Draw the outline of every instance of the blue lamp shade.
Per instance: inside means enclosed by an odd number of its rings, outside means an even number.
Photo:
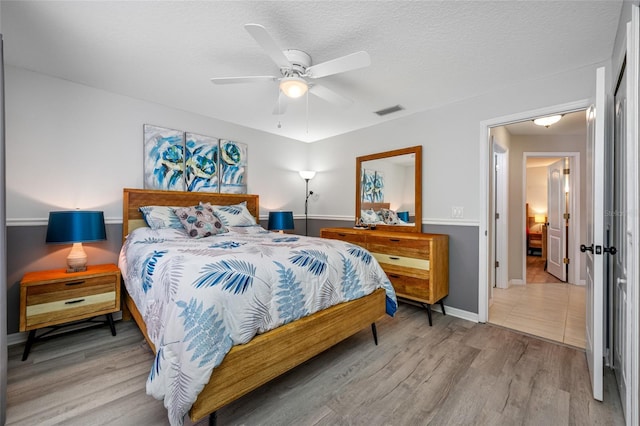
[[[268,226],[268,230],[290,230],[294,229],[294,225],[293,214],[291,211],[275,211],[269,213]]]
[[[404,211],[402,212],[397,212],[397,217],[405,222],[409,222],[409,213],[408,211]]]
[[[82,246],[82,242],[92,242],[106,240],[106,234],[103,211],[77,211],[62,211],[50,212],[47,230],[46,241],[48,243],[68,244],[73,243],[73,247],[67,257],[67,272],[71,273],[76,272],[86,271],[87,256]]]
[[[106,240],[106,234],[103,211],[76,211],[57,211],[49,213],[49,218],[46,239],[46,243],[69,243],[88,242]]]

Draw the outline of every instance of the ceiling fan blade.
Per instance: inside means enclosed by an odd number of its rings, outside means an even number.
[[[226,84],[249,83],[268,81],[270,82],[278,80],[277,77],[271,76],[245,76],[243,77],[227,77],[211,78],[211,82],[215,84]]]
[[[360,51],[315,65],[313,65],[306,69],[306,75],[311,78],[318,78],[357,69],[369,66],[371,63],[370,57],[368,53],[364,51]]]
[[[332,90],[324,86],[315,84],[309,90],[309,92],[322,99],[326,101],[340,106],[345,108],[350,106],[354,101],[344,96],[339,94]]]
[[[291,63],[284,54],[283,51],[263,26],[258,24],[246,24],[245,28],[249,33],[271,58],[280,68],[291,68]]]
[[[273,111],[273,115],[281,115],[285,113],[287,109],[288,104],[287,99],[288,99],[286,95],[280,90],[278,90],[279,93],[278,98],[275,105],[274,106]]]

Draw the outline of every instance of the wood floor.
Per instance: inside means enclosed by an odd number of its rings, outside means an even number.
[[[429,327],[424,309],[402,303],[395,318],[386,318],[378,322],[379,345],[375,346],[368,328],[218,412],[219,425],[590,425],[624,425],[613,375],[607,369],[603,403],[592,400],[585,356],[583,351],[486,324],[477,324],[434,312],[433,327]],[[118,335],[112,338],[107,327],[80,331],[35,344],[27,361],[21,362],[22,344],[9,347],[7,425],[167,425],[166,412],[161,402],[145,395],[145,384],[153,356],[133,322],[117,322]]]

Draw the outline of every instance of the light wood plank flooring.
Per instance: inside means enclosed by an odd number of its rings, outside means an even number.
[[[424,309],[401,303],[397,316],[378,321],[379,346],[375,346],[368,328],[241,399],[220,410],[218,416],[218,425],[587,425],[623,425],[623,419],[613,376],[608,370],[605,376],[605,402],[592,400],[584,351],[579,350],[486,324],[477,324],[434,312],[433,327],[429,327]],[[20,361],[23,345],[9,347],[7,425],[167,425],[163,403],[145,395],[145,383],[153,357],[134,322],[117,322],[118,336],[112,337],[106,327],[71,333],[35,344],[27,362]]]

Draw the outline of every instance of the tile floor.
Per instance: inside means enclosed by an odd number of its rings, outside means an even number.
[[[558,282],[542,283],[534,283],[528,279],[526,285],[513,285],[506,289],[493,289],[493,300],[489,310],[489,322],[501,326],[580,348],[585,348],[585,287]],[[527,267],[527,277],[531,268]]]

